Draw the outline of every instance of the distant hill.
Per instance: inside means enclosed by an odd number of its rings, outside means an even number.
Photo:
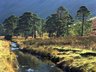
[[[0,21],[1,23],[4,19],[13,14],[14,15],[20,16],[21,14],[27,11],[31,11],[38,14],[40,16],[44,18],[45,18],[49,15],[55,12],[59,6],[63,6],[70,12],[72,16],[75,16],[76,14],[77,9],[82,5],[84,5],[91,11],[93,16],[95,16],[96,14],[96,0],[3,0],[1,1],[0,2]]]

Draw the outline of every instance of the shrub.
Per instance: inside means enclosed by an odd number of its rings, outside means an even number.
[[[5,35],[4,39],[7,40],[11,41],[12,39],[12,35]]]

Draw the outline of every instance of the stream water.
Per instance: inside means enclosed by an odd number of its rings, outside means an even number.
[[[13,42],[11,44],[11,50],[17,55],[17,59],[19,68],[18,72],[63,72],[63,71],[55,66],[55,64],[48,60],[42,60],[38,58],[37,57],[27,53],[26,54],[20,51],[19,52],[20,47],[19,49],[17,43]]]

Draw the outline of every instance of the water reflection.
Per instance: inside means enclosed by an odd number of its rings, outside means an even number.
[[[18,43],[12,42],[11,45],[11,49],[12,51],[19,50],[20,49],[18,45],[16,44]]]
[[[18,56],[17,58],[20,65],[20,71],[23,72],[64,72],[59,69],[60,68],[55,67],[55,65],[51,62],[47,60],[43,61],[45,60],[42,61],[36,57],[29,54],[25,54],[19,51],[15,52],[19,55]]]
[[[22,52],[16,49],[16,50],[13,51],[16,53],[18,62],[19,62],[19,72],[64,72],[62,71],[54,65],[51,61],[38,59],[36,56],[33,56],[29,54],[25,54]],[[15,44],[13,42],[12,48],[16,48]]]

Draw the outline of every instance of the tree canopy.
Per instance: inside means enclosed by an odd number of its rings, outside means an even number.
[[[13,15],[4,20],[3,24],[4,26],[4,30],[5,34],[15,35],[14,34],[14,30],[17,26],[18,20],[19,18],[16,16]]]
[[[53,14],[47,18],[46,24],[45,28],[46,26],[46,30],[49,34],[49,36],[52,36],[53,33],[55,33],[57,37],[64,36],[64,35],[68,35],[68,25],[70,25],[72,21],[72,17],[68,12],[66,9],[61,6],[61,8],[60,6],[55,14]]]
[[[36,37],[36,31],[38,30],[38,26],[40,22],[41,18],[40,20],[40,16],[39,18],[37,15],[30,12],[26,12],[21,16],[19,18],[19,22],[17,26],[17,29],[20,35],[21,34],[23,36],[32,35],[32,37]]]
[[[89,15],[90,17],[90,11],[85,7],[87,6],[82,6],[78,9],[76,17],[78,18],[76,19],[75,20],[68,11],[67,9],[66,9],[62,6],[60,6],[54,14],[52,14],[45,19],[47,20],[43,19],[36,14],[35,13],[27,12],[24,13],[19,17],[12,15],[4,20],[3,24],[1,25],[0,26],[0,34],[5,35],[11,35],[20,36],[18,35],[26,37],[29,36],[33,36],[31,37],[36,38],[38,36],[42,37],[44,35],[42,34],[47,32],[49,37],[54,37],[52,36],[58,37],[72,35],[80,35],[82,36],[87,34],[91,32],[92,28],[91,30],[92,26],[91,28],[92,25],[90,21],[88,21]]]
[[[81,6],[77,12],[77,16],[80,20],[81,18],[82,23],[81,32],[81,36],[83,36],[84,32],[84,27],[85,21],[90,14],[90,11],[85,7],[87,6]]]

